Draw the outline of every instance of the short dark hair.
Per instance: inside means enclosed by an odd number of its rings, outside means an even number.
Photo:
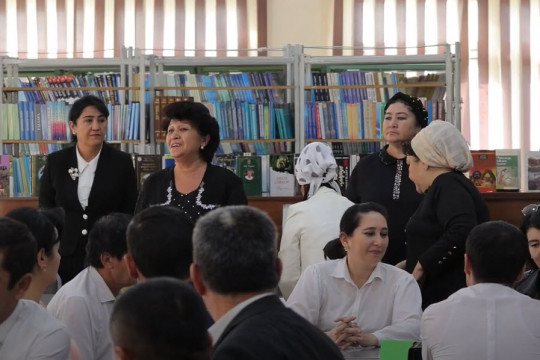
[[[11,276],[8,285],[8,290],[12,290],[15,285],[25,274],[32,273],[36,261],[37,251],[37,244],[34,237],[26,225],[14,219],[7,217],[0,217],[0,252],[2,255],[2,259],[0,266],[3,269]]]
[[[11,210],[6,215],[6,216],[21,222],[27,226],[37,241],[37,250],[44,249],[45,254],[49,256],[51,255],[53,246],[60,241],[60,231],[53,221],[53,217],[56,218],[56,212],[64,214],[64,210],[62,208],[38,209],[31,207],[20,207]]]
[[[474,227],[468,235],[465,246],[465,251],[470,261],[475,281],[479,283],[497,283],[510,285],[514,282],[524,266],[529,255],[527,237],[515,226],[503,221],[488,221]]]
[[[346,252],[340,240],[340,238],[336,238],[336,239],[331,240],[324,246],[323,251],[325,260],[331,260],[344,258],[346,256]]]
[[[200,135],[203,136],[209,135],[209,140],[203,149],[199,150],[202,157],[205,161],[209,163],[211,162],[220,142],[219,131],[219,125],[217,121],[210,113],[207,107],[203,103],[188,101],[181,101],[169,104],[163,108],[163,119],[161,123],[161,130],[167,131],[172,119],[176,120],[189,122],[191,126],[195,127]]]
[[[362,219],[362,215],[366,214],[370,212],[375,212],[380,213],[388,222],[388,215],[387,211],[385,207],[377,203],[373,202],[364,202],[366,203],[355,204],[349,207],[344,213],[340,221],[340,231],[348,236],[352,236],[355,230],[359,225]]]
[[[521,231],[526,235],[530,228],[540,229],[540,211],[538,205],[536,206],[533,211],[529,211],[523,217],[520,226]],[[529,269],[535,270],[539,268],[534,261],[529,257]]]
[[[408,107],[411,112],[415,115],[416,122],[419,127],[423,128],[428,125],[428,113],[420,99],[414,96],[406,94],[401,92],[396,92],[386,103],[384,110],[385,114],[389,106],[395,103],[402,103]]]
[[[86,95],[75,101],[71,107],[68,116],[68,120],[76,124],[78,119],[85,108],[89,106],[93,106],[104,116],[108,119],[109,113],[108,109],[103,100],[96,96],[92,95]],[[77,141],[76,135],[72,134],[73,142]]]
[[[212,211],[198,219],[193,234],[194,262],[199,269],[203,280],[208,287],[219,294],[232,294],[273,290],[277,285],[279,278],[276,266],[277,261],[276,240],[276,229],[274,224],[267,214],[255,208],[247,206],[225,206]]]
[[[99,218],[90,231],[88,238],[88,242],[86,246],[86,265],[98,268],[102,268],[101,255],[104,253],[108,253],[116,258],[120,260],[127,252],[126,235],[126,230],[132,216],[124,213],[112,213]]]
[[[192,261],[192,239],[193,225],[186,215],[177,208],[169,206],[152,206],[141,211],[134,216],[127,229],[127,240],[128,252],[132,257],[137,267],[144,277],[168,276],[183,279],[189,278],[189,268]]]
[[[206,310],[201,298],[190,284],[172,278],[154,278],[137,284],[126,290],[115,302],[110,321],[110,332],[114,343],[127,351],[136,359],[171,360],[175,359],[198,360],[209,360],[211,346],[207,328]]]

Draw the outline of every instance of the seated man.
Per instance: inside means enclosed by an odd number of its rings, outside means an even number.
[[[278,283],[282,267],[277,255],[275,226],[267,215],[261,211],[247,206],[225,206],[209,212],[197,221],[193,234],[194,262],[191,266],[190,273],[196,289],[202,296],[208,310],[216,322],[209,330],[213,338],[213,359],[273,359],[342,359],[343,357],[335,344],[321,331],[291,310],[285,307],[274,292]]]
[[[143,360],[149,359],[162,360],[210,360],[211,346],[211,340],[206,329],[206,310],[200,297],[190,284],[175,279],[162,277],[148,280],[133,286],[124,292],[115,303],[110,323],[111,336],[115,345],[115,352],[118,359]]]
[[[70,346],[70,337],[64,326],[50,315],[45,309],[34,301],[21,299],[28,288],[32,279],[32,274],[37,254],[37,242],[26,226],[19,222],[9,218],[3,217],[0,222],[0,359],[40,359],[63,360],[68,358]]]
[[[81,271],[77,276],[63,286],[52,298],[47,308],[49,312],[65,324],[78,347],[83,360],[112,360],[114,354],[109,332],[109,322],[115,299],[121,289],[134,283],[134,279],[130,275],[123,258],[127,251],[126,238],[126,228],[132,216],[125,214],[113,213],[99,219],[90,232],[86,249],[86,263],[90,265]]]
[[[465,274],[468,287],[457,291],[446,300],[433,304],[426,309],[422,317],[421,330],[423,359],[453,359],[457,360],[472,359],[540,359],[540,302],[518,292],[509,286],[522,276],[528,254],[528,246],[526,237],[518,228],[503,221],[491,221],[476,226],[470,233],[466,241],[465,258]]]

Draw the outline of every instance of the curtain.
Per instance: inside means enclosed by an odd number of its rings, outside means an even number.
[[[540,94],[540,41],[530,41],[540,33],[540,0],[334,0],[333,45],[370,48],[348,52],[358,54],[424,54],[431,51],[440,52],[444,49],[427,45],[461,42],[461,131],[470,142],[472,149],[520,148],[527,150],[540,150],[540,122],[534,117],[537,112],[533,107]],[[334,55],[346,55],[347,51],[335,50]],[[350,23],[354,26],[342,26]]]
[[[266,0],[0,0],[0,55],[25,58],[119,57],[122,46],[140,48],[143,53],[170,56],[240,56],[257,55],[256,51],[247,50],[267,46],[266,26]]]

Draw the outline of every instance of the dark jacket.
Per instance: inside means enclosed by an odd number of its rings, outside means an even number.
[[[114,212],[133,214],[137,196],[137,185],[133,162],[130,155],[115,149],[104,143],[97,165],[93,182],[86,209],[81,206],[77,195],[78,178],[73,179],[68,172],[70,168],[77,168],[77,158],[75,146],[52,153],[48,156],[43,175],[40,180],[40,187],[39,206],[43,208],[60,207],[64,208],[66,214],[62,237],[60,241],[60,254],[64,256],[73,254],[79,242],[86,244],[89,232],[95,223],[101,216]]]
[[[338,348],[328,336],[293,311],[285,307],[276,296],[271,295],[262,298],[252,303],[245,308],[231,321],[215,344],[213,358],[217,360],[225,359],[238,360],[251,359],[264,360],[297,359],[324,360],[343,359],[343,356]]]

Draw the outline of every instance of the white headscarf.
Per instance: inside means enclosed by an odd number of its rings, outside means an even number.
[[[300,185],[309,185],[308,198],[315,194],[320,187],[322,183],[329,183],[332,188],[339,193],[341,193],[339,186],[335,181],[337,165],[336,161],[329,146],[323,143],[318,142],[314,142],[305,146],[301,152],[295,166],[295,175],[297,180]]]
[[[473,161],[468,143],[457,128],[452,124],[448,122],[439,120],[434,120],[426,127],[421,130],[411,141],[411,146],[416,155],[421,161],[430,166],[435,167],[446,168],[462,172],[465,172],[471,169],[473,165]]]

